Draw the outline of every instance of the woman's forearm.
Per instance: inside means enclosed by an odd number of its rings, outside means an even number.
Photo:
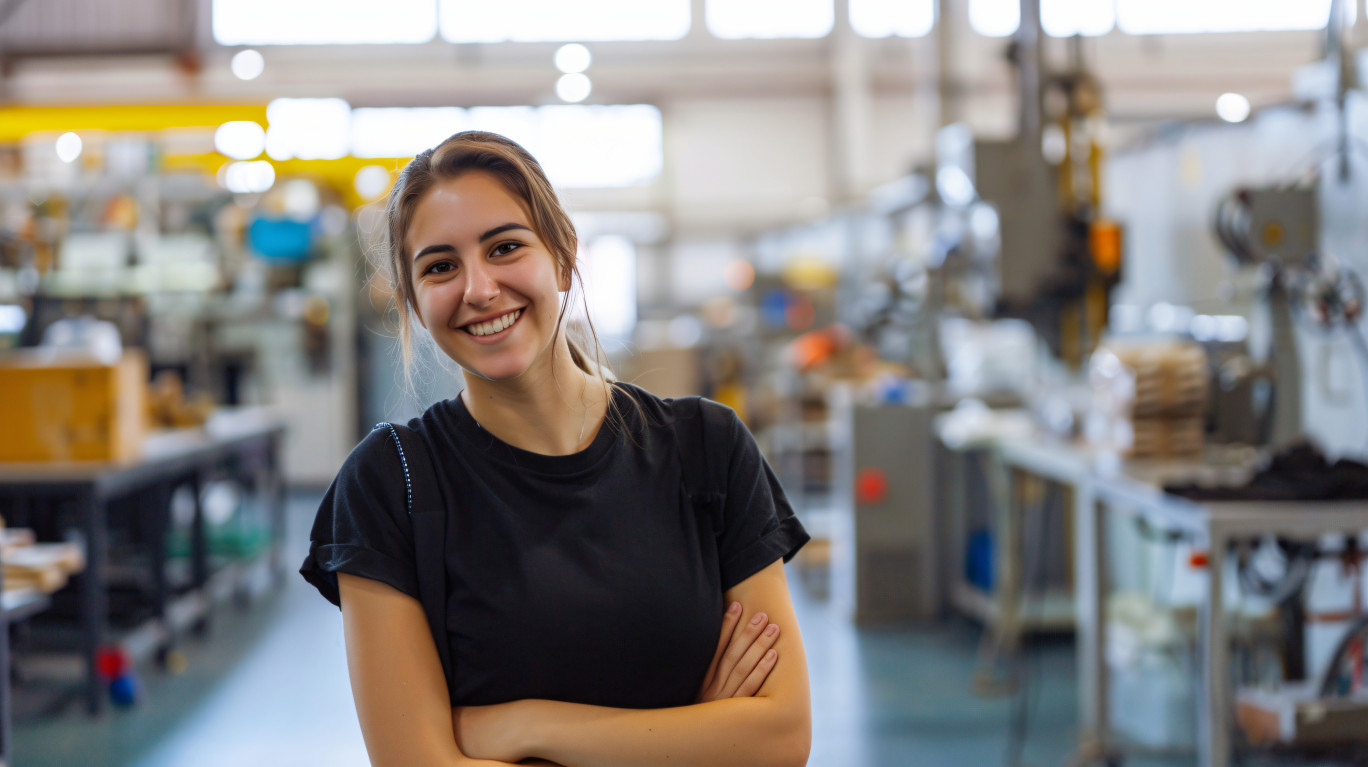
[[[552,701],[519,701],[518,717],[525,725],[527,753],[570,767],[631,767],[701,765],[712,767],[797,767],[806,763],[811,739],[810,714],[770,697],[726,699],[676,708],[640,710],[608,708]]]

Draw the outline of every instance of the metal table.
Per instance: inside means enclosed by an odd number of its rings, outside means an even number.
[[[1231,760],[1234,698],[1229,663],[1230,639],[1222,593],[1225,563],[1232,544],[1238,539],[1273,534],[1306,539],[1330,533],[1355,533],[1368,529],[1368,501],[1230,501],[1197,503],[1162,492],[1165,484],[1192,480],[1195,474],[1209,473],[1210,468],[1190,463],[1134,463],[1106,469],[1095,467],[1091,481],[1094,501],[1075,518],[1076,531],[1079,674],[1083,745],[1081,756],[1095,758],[1108,754],[1107,671],[1104,658],[1105,636],[1105,578],[1100,556],[1106,515],[1144,516],[1150,524],[1188,534],[1204,544],[1208,552],[1206,597],[1203,602],[1199,630],[1199,659],[1202,670],[1203,690],[1199,708],[1198,737],[1199,763],[1205,767],[1225,767]]]
[[[195,510],[191,535],[191,589],[203,589],[209,577],[205,524],[199,489],[212,472],[225,470],[238,476],[250,475],[251,484],[268,510],[272,535],[269,565],[278,578],[283,571],[280,548],[284,530],[284,486],[278,459],[285,421],[266,408],[236,408],[217,411],[204,427],[155,432],[146,439],[140,458],[115,462],[0,463],[0,510],[21,518],[34,504],[59,502],[74,506],[86,552],[86,570],[77,576],[80,599],[81,647],[85,667],[84,696],[90,714],[102,711],[105,694],[96,666],[96,651],[105,641],[107,630],[107,597],[102,578],[107,562],[107,512],[112,501],[136,498],[141,519],[148,525],[157,621],[165,622],[170,589],[166,579],[164,537],[169,525],[170,498],[175,488],[188,484],[194,492]],[[8,751],[7,724],[0,724],[0,759]],[[8,713],[8,686],[0,683],[0,713]],[[0,638],[6,634],[0,624]]]
[[[967,540],[963,530],[967,504],[964,467],[958,461],[944,467],[941,474],[951,485],[941,499],[954,518],[946,522],[950,565],[947,569],[947,598],[957,609],[983,621],[987,631],[979,656],[976,686],[986,690],[997,690],[1002,686],[992,667],[1015,652],[1025,632],[1071,630],[1074,625],[1074,595],[1061,590],[1031,596],[1024,581],[1023,534],[1030,510],[1024,499],[1023,478],[1030,475],[1061,485],[1072,493],[1074,512],[1090,503],[1090,452],[1057,439],[985,434],[959,441],[947,439],[941,421],[937,430],[944,447],[968,460],[976,461],[983,472],[984,487],[993,512],[993,532],[998,543],[994,548],[994,589],[988,593],[967,581],[963,559]]]

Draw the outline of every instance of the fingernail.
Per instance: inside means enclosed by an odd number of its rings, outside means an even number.
[[[777,656],[777,651],[771,648],[766,654],[764,659],[767,661],[773,661]]]
[[[766,635],[772,636],[777,632],[779,628],[778,624],[770,624],[765,631]]]
[[[732,602],[729,607],[728,610],[729,613],[734,614],[740,611],[742,605],[738,602]]]
[[[757,612],[753,617],[750,622],[755,625],[758,625],[763,622],[766,618],[765,613]]]

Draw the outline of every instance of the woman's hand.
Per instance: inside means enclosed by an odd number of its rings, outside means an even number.
[[[721,629],[719,643],[697,698],[698,703],[734,697],[749,697],[755,695],[777,663],[777,651],[771,649],[779,634],[779,625],[769,623],[766,613],[758,612],[742,625],[743,610],[739,602],[733,602],[724,616]]]

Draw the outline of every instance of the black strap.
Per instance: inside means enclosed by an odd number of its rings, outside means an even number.
[[[725,428],[725,424],[718,420],[725,413],[720,406],[710,406],[700,396],[673,399],[674,419],[671,425],[674,434],[686,491],[696,512],[709,512],[719,518],[713,528],[720,532],[722,528],[720,521],[725,494],[722,488],[709,483],[714,478],[709,472],[709,462],[711,450],[707,447],[706,436],[709,429]]]
[[[446,589],[446,564],[445,560],[447,505],[437,479],[438,475],[424,440],[409,428],[382,422],[373,428],[387,428],[395,440],[404,472],[407,496],[406,500],[415,546],[415,565],[420,601],[429,624],[443,669],[449,694],[453,691],[455,678],[446,629],[447,596]]]

